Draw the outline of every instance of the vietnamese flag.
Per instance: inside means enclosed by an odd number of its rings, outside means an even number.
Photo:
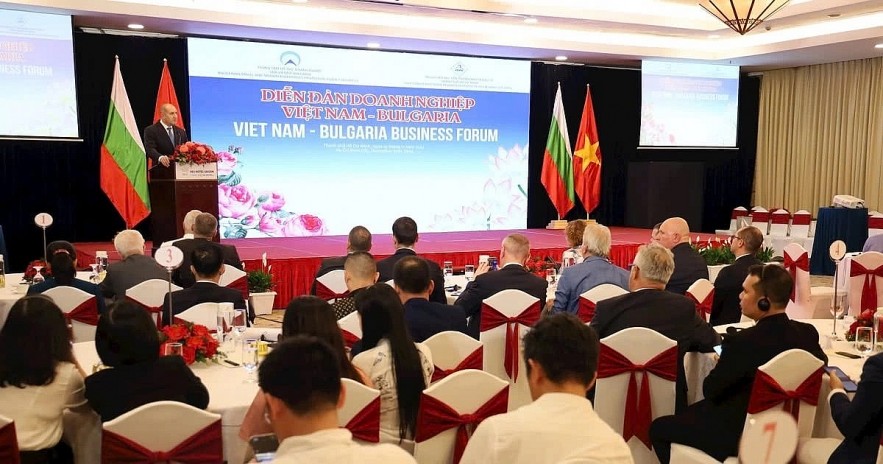
[[[543,160],[541,176],[541,181],[557,211],[559,219],[565,215],[574,205],[573,170],[572,154],[562,99],[561,89],[559,84],[556,94],[553,110],[553,114]]]
[[[176,125],[184,130],[184,125],[183,118],[174,87],[166,59],[164,59],[163,68],[157,96],[153,121],[155,123],[159,121],[161,116],[161,107],[165,104],[172,104],[178,111],[178,119]]]
[[[596,209],[600,202],[601,170],[601,152],[590,90],[587,85],[587,93],[578,133],[573,159],[574,179],[575,191],[581,200],[587,214]]]

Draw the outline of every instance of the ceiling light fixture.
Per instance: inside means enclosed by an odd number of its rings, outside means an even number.
[[[144,25],[135,23],[131,23],[133,24],[128,24],[127,28],[134,30],[142,30],[144,29]]]
[[[563,55],[559,55],[555,57],[556,62],[557,61],[565,61],[569,58],[568,57]]]
[[[732,29],[742,35],[750,31],[788,4],[790,0],[700,0],[699,5]]]

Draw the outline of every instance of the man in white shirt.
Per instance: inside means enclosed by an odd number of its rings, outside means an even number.
[[[594,330],[584,324],[575,316],[565,313],[557,313],[540,320],[523,340],[529,386],[534,402],[515,411],[489,418],[482,422],[468,443],[460,464],[536,464],[569,462],[626,464],[634,462],[624,439],[612,429],[594,412],[592,404],[585,396],[596,380],[599,351],[599,339]]]
[[[267,405],[267,416],[280,443],[273,460],[275,464],[298,463],[322,464],[327,463],[400,464],[416,464],[414,458],[397,446],[389,444],[362,446],[353,441],[351,432],[344,428],[339,428],[337,410],[344,405],[346,393],[341,381],[340,363],[333,348],[325,342],[314,337],[295,336],[280,343],[264,360],[259,369],[259,384],[266,397]]]

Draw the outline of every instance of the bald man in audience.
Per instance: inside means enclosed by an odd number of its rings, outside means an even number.
[[[503,240],[500,255],[500,268],[496,271],[489,271],[487,263],[481,262],[476,270],[474,280],[468,283],[461,295],[454,304],[463,308],[469,320],[467,334],[477,339],[479,338],[481,305],[483,300],[503,290],[510,289],[515,289],[523,291],[539,299],[541,306],[545,304],[547,297],[547,284],[546,280],[529,272],[524,266],[530,255],[530,242],[523,234],[510,234]]]
[[[352,228],[348,235],[346,249],[347,255],[336,257],[331,257],[323,259],[316,273],[311,289],[310,294],[315,296],[316,292],[316,279],[326,274],[335,270],[343,270],[348,256],[356,252],[370,252],[372,247],[372,236],[370,232],[366,227],[360,225]]]
[[[700,254],[690,246],[690,232],[688,223],[681,217],[674,217],[666,220],[662,223],[656,237],[658,243],[672,251],[674,258],[674,272],[668,282],[665,290],[683,295],[686,291],[696,280],[709,277],[707,264]]]
[[[167,241],[162,243],[161,247],[169,246],[181,240],[194,238],[194,227],[195,221],[197,216],[203,213],[199,210],[190,210],[185,216],[182,222],[183,233],[183,237],[173,240]]]
[[[125,298],[127,290],[145,281],[152,279],[167,280],[168,272],[152,258],[144,255],[145,241],[141,233],[135,230],[123,230],[114,237],[114,246],[123,260],[108,265],[106,276],[100,285],[103,295],[108,298],[121,299]]]
[[[352,313],[356,310],[354,297],[363,289],[376,283],[379,277],[376,267],[376,263],[372,255],[364,251],[357,251],[349,254],[346,258],[344,265],[344,278],[349,296],[336,299],[332,306],[334,312],[337,319],[340,319]]]

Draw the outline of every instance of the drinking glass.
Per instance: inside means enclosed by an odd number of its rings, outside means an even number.
[[[246,329],[247,310],[234,310],[233,313],[232,323],[234,342],[238,345]]]
[[[248,375],[248,376],[245,380],[246,383],[253,383],[257,381],[254,375],[256,371],[258,362],[258,358],[257,339],[246,339],[243,345],[242,354],[242,364]]]
[[[97,269],[98,265],[97,263],[94,263],[90,264],[91,269],[91,273],[89,278],[93,283],[97,283],[98,281],[98,273]]]
[[[855,338],[855,350],[863,357],[867,357],[873,350],[873,327],[860,327],[856,329]]]
[[[471,281],[474,277],[475,271],[475,266],[471,264],[468,264],[464,266],[465,272],[465,277],[467,281]]]
[[[169,356],[182,356],[183,352],[183,347],[182,343],[175,342],[165,344],[164,355]]]
[[[556,283],[557,275],[556,271],[554,268],[550,268],[545,271],[546,278],[547,282],[551,285]]]
[[[453,274],[453,265],[452,261],[444,261],[443,264],[443,274],[445,279],[449,279]]]

